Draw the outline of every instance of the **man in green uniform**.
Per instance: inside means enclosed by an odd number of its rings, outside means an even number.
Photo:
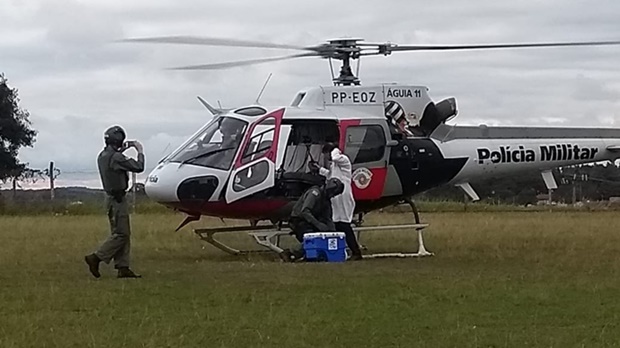
[[[321,186],[314,186],[308,189],[299,199],[293,207],[289,223],[293,234],[300,243],[303,243],[303,238],[305,233],[336,231],[334,223],[332,219],[332,208],[331,199],[336,196],[340,195],[344,190],[344,185],[338,178],[330,178]],[[302,244],[296,248],[289,250],[285,250],[280,253],[280,257],[287,262],[291,262],[303,259],[305,253]]]
[[[137,141],[125,143],[126,133],[120,126],[113,126],[105,131],[104,136],[106,146],[98,156],[97,162],[102,183],[106,196],[106,207],[111,230],[111,234],[105,242],[101,245],[97,251],[85,257],[85,261],[94,277],[100,278],[99,265],[101,261],[108,263],[114,258],[115,267],[118,271],[118,278],[141,278],[129,268],[130,256],[130,222],[127,201],[125,197],[128,187],[128,172],[140,173],[144,171],[144,155],[142,145]],[[138,153],[137,161],[127,157],[121,153],[130,147],[134,147]]]

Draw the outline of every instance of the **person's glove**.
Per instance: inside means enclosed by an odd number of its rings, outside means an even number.
[[[315,173],[319,172],[320,168],[320,167],[317,162],[314,161],[310,161],[308,165],[310,172]]]

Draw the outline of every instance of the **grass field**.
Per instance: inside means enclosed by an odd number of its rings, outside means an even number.
[[[101,280],[92,278],[82,260],[108,233],[104,216],[0,217],[0,347],[418,347],[603,347],[620,345],[620,214],[616,212],[471,212],[467,213],[423,213],[423,220],[430,223],[426,239],[427,248],[437,256],[420,259],[379,259],[339,264],[285,264],[268,255],[242,259],[227,255],[200,241],[188,228],[174,234],[180,215],[134,215],[133,257],[135,270],[143,274],[144,279],[116,279],[111,266],[104,266]],[[414,251],[417,247],[415,233],[375,232],[364,235],[362,242],[373,251]],[[407,222],[409,214],[369,214],[367,224]],[[247,235],[234,233],[226,240],[252,246]],[[202,220],[199,225],[221,224],[218,220]]]

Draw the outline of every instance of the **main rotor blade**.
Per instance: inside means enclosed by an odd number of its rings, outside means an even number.
[[[133,42],[156,43],[179,44],[199,45],[216,46],[243,47],[266,48],[292,49],[303,50],[310,49],[303,47],[294,45],[280,44],[265,42],[221,38],[186,36],[169,36],[165,37],[134,38],[119,40],[121,42]]]
[[[305,53],[303,54],[299,54],[279,57],[258,59],[238,61],[210,64],[200,65],[187,66],[172,68],[167,69],[170,70],[211,70],[224,69],[242,66],[246,66],[251,65],[264,63],[268,62],[285,60],[303,57],[320,56],[315,53]]]
[[[412,51],[435,50],[465,50],[488,49],[517,48],[549,47],[576,46],[590,46],[613,45],[620,45],[620,41],[594,41],[592,42],[572,42],[540,43],[503,44],[491,44],[469,45],[407,45],[401,46],[401,45],[390,47],[386,50],[391,51]]]

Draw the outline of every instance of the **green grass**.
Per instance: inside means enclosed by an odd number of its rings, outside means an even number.
[[[573,206],[563,204],[550,206],[546,205],[533,205],[527,206],[505,203],[493,203],[484,201],[470,202],[465,203],[461,202],[442,200],[416,200],[416,206],[420,212],[429,213],[460,212],[517,212],[550,211],[559,212],[620,211],[620,204],[601,201],[589,202]],[[80,204],[75,204],[67,200],[56,200],[52,202],[48,200],[30,201],[21,201],[13,202],[8,199],[3,200],[0,196],[0,216],[46,216],[69,215],[73,216],[94,215],[100,215],[104,205],[103,199],[85,201]],[[174,214],[174,211],[145,197],[141,197],[136,201],[135,212],[141,214]],[[383,212],[397,213],[410,212],[411,208],[405,203],[384,208]]]
[[[246,260],[227,255],[198,240],[189,229],[173,232],[181,217],[165,213],[133,216],[133,267],[145,277],[138,280],[116,280],[111,266],[104,266],[101,280],[91,278],[82,259],[109,233],[105,216],[0,217],[0,347],[465,347],[603,347],[620,345],[620,215],[613,212],[472,212],[468,213],[423,213],[423,219],[430,223],[425,244],[437,256],[419,259],[379,259],[339,264],[285,264],[270,256],[254,256]],[[361,242],[374,251],[414,251],[417,247],[415,233],[389,231],[364,234]],[[409,214],[369,214],[367,224],[408,222]],[[246,234],[233,234],[224,239],[248,247],[253,245]],[[221,224],[217,219],[198,222],[202,226]]]

